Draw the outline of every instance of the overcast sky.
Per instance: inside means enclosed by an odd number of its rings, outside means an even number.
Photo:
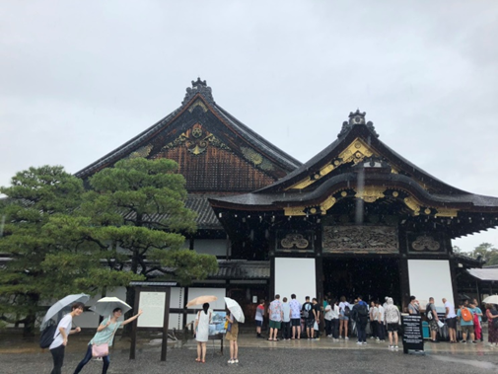
[[[436,177],[456,187],[479,194],[498,196],[498,164],[496,160],[498,103],[498,1],[248,1],[33,1],[3,0],[0,14],[0,185],[7,185],[14,174],[31,166],[61,164],[70,172],[76,172],[146,129],[179,106],[191,81],[200,76],[211,88],[216,102],[259,134],[300,161],[305,162],[333,141],[350,112],[360,108],[374,124],[381,140],[408,159]],[[469,250],[483,242],[489,242],[498,247],[498,232],[492,231],[455,241],[463,249]]]

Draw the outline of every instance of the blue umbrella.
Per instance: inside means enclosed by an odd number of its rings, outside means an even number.
[[[90,296],[85,294],[75,294],[73,295],[69,295],[58,301],[50,307],[45,316],[40,327],[41,332],[45,328],[51,319],[54,319],[57,324],[66,312],[70,312],[71,305],[77,302],[86,303],[90,298]]]

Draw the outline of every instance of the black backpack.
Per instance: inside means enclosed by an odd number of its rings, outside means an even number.
[[[359,304],[357,307],[357,314],[359,318],[364,318],[368,317],[368,311],[367,306],[363,304]]]
[[[55,338],[56,328],[57,330],[57,324],[54,323],[56,322],[50,321],[49,324],[44,329],[41,334],[39,344],[41,348],[47,348],[51,345]]]
[[[350,307],[346,305],[344,308],[344,316],[349,317],[350,315],[350,311],[351,313]]]
[[[309,303],[305,303],[303,306],[303,318],[308,319],[310,315],[310,311],[312,310],[312,305]],[[309,308],[309,309],[306,308],[310,307]]]

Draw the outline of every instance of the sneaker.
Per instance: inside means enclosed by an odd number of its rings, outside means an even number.
[[[345,337],[345,340],[349,340],[349,337]]]
[[[465,344],[468,343],[464,340],[462,340],[461,343]]]
[[[231,359],[226,362],[229,364],[233,364],[234,362],[235,361]]]
[[[475,344],[478,342],[474,340],[474,341],[471,342]]]
[[[377,337],[376,340],[377,342],[381,340]]]
[[[367,342],[365,341],[361,344],[366,345],[367,345]]]
[[[359,341],[355,344],[359,345],[362,345],[362,342]]]
[[[394,346],[390,345],[389,345],[388,349],[390,350],[394,350]]]
[[[331,335],[327,335],[327,338],[332,338],[332,335],[330,334]]]
[[[396,351],[398,351],[399,347],[397,346],[395,346],[394,349]]]
[[[238,364],[239,362],[239,360],[238,359],[234,359],[233,362],[234,364]]]

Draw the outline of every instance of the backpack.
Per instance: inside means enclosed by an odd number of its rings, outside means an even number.
[[[41,348],[46,348],[50,347],[50,346],[55,339],[55,335],[57,327],[57,323],[56,325],[55,322],[51,321],[43,330],[41,333],[40,338],[39,344]]]
[[[464,307],[465,308],[461,309],[461,318],[466,322],[470,322],[474,319],[473,318],[472,314],[469,309]]]
[[[311,311],[312,307],[310,303],[305,303],[303,306],[303,318],[308,319]]]
[[[349,317],[350,315],[350,307],[346,305],[344,308],[344,316]]]
[[[366,306],[367,305],[361,304],[360,303],[357,307],[357,312],[358,318],[364,318],[368,317],[368,310]]]
[[[433,316],[432,307],[431,309],[431,304],[429,304],[431,303],[427,304],[426,309],[426,316],[427,320],[433,320],[434,317]]]

